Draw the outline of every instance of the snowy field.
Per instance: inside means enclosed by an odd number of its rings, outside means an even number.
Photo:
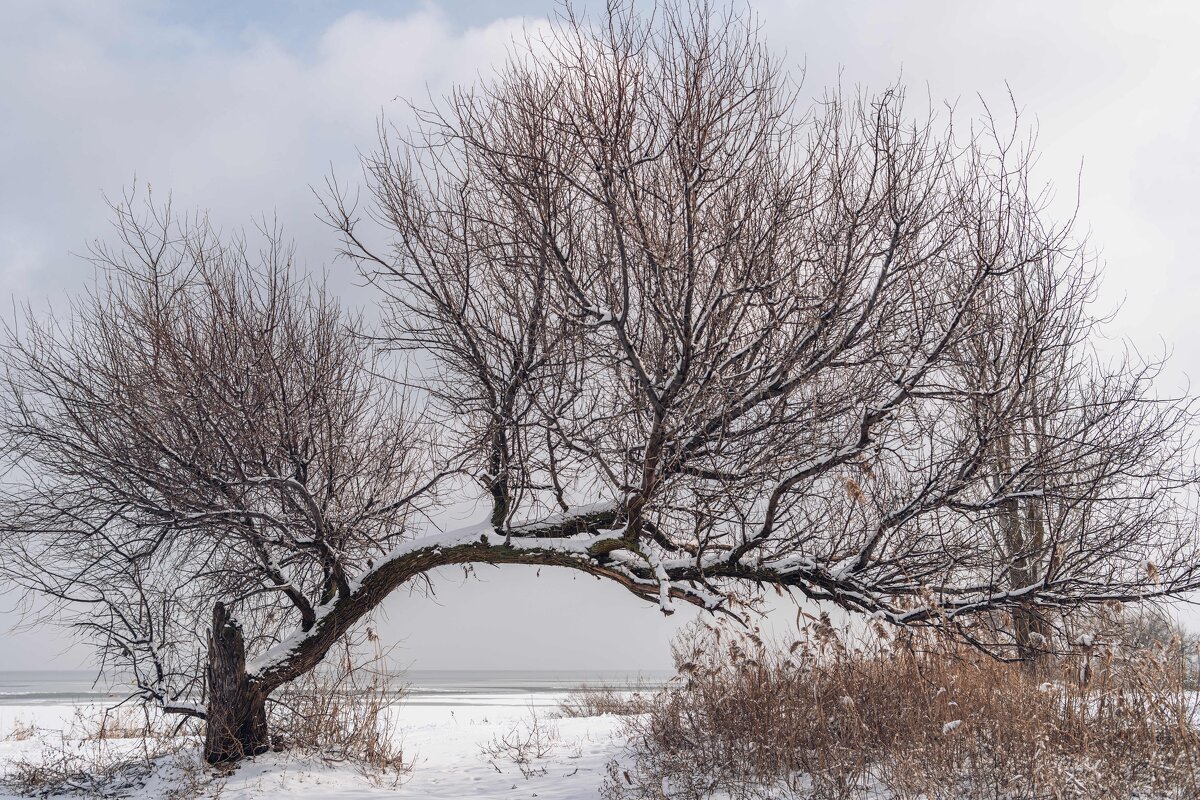
[[[608,763],[619,754],[621,721],[618,717],[558,718],[558,703],[566,694],[542,692],[504,694],[450,694],[412,699],[398,708],[398,727],[406,760],[412,764],[411,772],[396,785],[390,776],[381,783],[352,766],[300,760],[286,754],[269,754],[253,760],[227,775],[211,778],[206,786],[179,790],[190,784],[173,766],[164,766],[135,797],[159,797],[218,796],[224,800],[289,798],[299,795],[312,800],[381,797],[444,798],[597,798]],[[81,707],[73,704],[0,706],[0,756],[7,770],[13,758],[37,759],[46,749],[64,746],[61,730],[70,729]],[[524,770],[493,745],[514,733],[527,738],[535,717],[541,729],[542,756],[533,758]],[[68,739],[66,747],[86,746]],[[0,792],[0,799],[14,797]],[[195,786],[193,769],[190,786]]]

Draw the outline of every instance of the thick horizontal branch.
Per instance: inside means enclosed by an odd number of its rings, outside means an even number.
[[[582,508],[580,513],[561,515],[515,529],[507,542],[497,540],[489,523],[406,542],[351,586],[349,594],[332,601],[319,610],[315,624],[275,645],[252,664],[249,671],[269,691],[314,667],[331,645],[400,586],[438,567],[474,563],[564,567],[614,581],[671,614],[671,600],[679,599],[714,612],[726,606],[727,594],[718,587],[735,583],[781,586],[898,625],[934,624],[980,613],[1038,604],[1065,608],[1116,599],[1131,601],[1200,588],[1200,574],[1187,575],[1164,586],[1125,587],[1097,592],[1073,590],[1067,578],[1006,591],[994,586],[930,587],[916,583],[882,586],[860,581],[846,560],[824,565],[811,558],[796,556],[770,561],[715,552],[684,559],[662,559],[630,550],[623,528],[607,528],[619,517],[614,507]]]

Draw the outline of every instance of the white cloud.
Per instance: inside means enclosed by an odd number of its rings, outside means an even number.
[[[406,106],[397,99],[441,92],[454,80],[467,80],[501,56],[522,23],[506,19],[459,32],[436,10],[424,10],[393,20],[353,12],[329,26],[311,53],[294,53],[267,36],[235,44],[210,41],[152,20],[138,4],[121,3],[101,17],[90,4],[47,4],[28,8],[0,40],[0,106],[6,121],[0,128],[0,170],[7,186],[0,198],[0,280],[18,296],[27,297],[77,284],[87,266],[65,255],[106,230],[102,193],[117,194],[136,177],[159,191],[171,190],[180,206],[209,209],[222,225],[242,225],[260,213],[276,212],[313,267],[332,257],[332,241],[326,230],[312,223],[314,203],[308,187],[321,182],[332,165],[340,172],[357,174],[356,148],[370,148],[380,114],[403,117]]]
[[[1200,301],[1200,282],[1194,277],[1189,232],[1200,211],[1194,185],[1200,170],[1200,63],[1195,57],[1194,33],[1200,26],[1200,5],[1168,2],[1129,3],[1068,0],[1061,2],[960,3],[931,0],[903,3],[874,0],[851,4],[760,0],[754,3],[772,45],[807,67],[806,88],[814,92],[833,82],[879,88],[901,76],[915,102],[954,102],[963,117],[979,111],[978,93],[995,107],[1004,108],[1010,86],[1026,123],[1038,127],[1040,158],[1034,176],[1057,186],[1055,212],[1062,218],[1074,211],[1076,180],[1082,167],[1079,232],[1101,251],[1106,268],[1098,314],[1123,306],[1109,332],[1132,339],[1147,352],[1161,351],[1163,342],[1174,349],[1171,382],[1181,382],[1184,374],[1200,377],[1200,338],[1195,336],[1194,309]]]

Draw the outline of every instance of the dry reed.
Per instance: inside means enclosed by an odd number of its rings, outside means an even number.
[[[910,800],[1024,798],[1095,799],[1200,797],[1200,743],[1196,728],[1197,697],[1187,687],[1179,662],[1159,646],[1135,651],[1096,648],[1061,658],[1037,670],[998,661],[967,647],[925,637],[878,638],[851,648],[824,623],[789,647],[767,646],[755,637],[731,638],[711,631],[695,632],[675,646],[679,684],[659,694],[645,713],[628,717],[629,764],[612,764],[605,794],[610,798],[814,798],[828,800],[864,797]]]

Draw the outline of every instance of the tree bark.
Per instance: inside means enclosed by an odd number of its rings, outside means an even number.
[[[260,683],[247,675],[244,639],[240,626],[231,616],[223,603],[217,602],[213,609],[213,625],[209,636],[207,678],[208,685],[207,722],[204,749],[205,757],[209,764],[236,761],[244,757],[259,754],[270,748],[265,705],[266,693]]]
[[[1042,665],[1049,650],[1052,630],[1041,610],[1029,605],[1021,605],[1012,610],[1014,631],[1019,659],[1032,671],[1037,671]]]
[[[1011,544],[1016,548],[1011,553],[1020,553],[1020,559],[1015,559],[1010,569],[1011,585],[1014,589],[1032,584],[1045,576],[1045,568],[1041,563],[1045,546],[1045,530],[1041,515],[1035,502],[1026,502],[1023,515],[1019,509],[1019,504],[1013,500],[1011,525],[1017,532]],[[1018,656],[1030,670],[1036,672],[1045,662],[1045,657],[1051,650],[1052,627],[1046,615],[1048,611],[1033,604],[1023,604],[1013,609],[1014,636],[1017,644]]]

